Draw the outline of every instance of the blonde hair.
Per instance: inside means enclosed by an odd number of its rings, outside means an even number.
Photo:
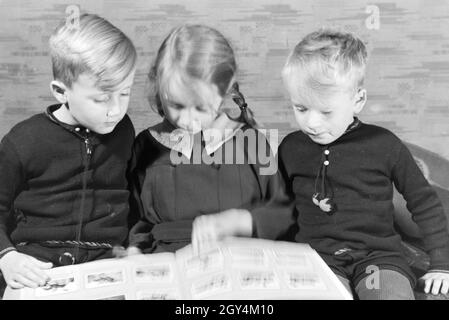
[[[354,92],[363,85],[367,60],[367,51],[363,42],[358,38],[350,33],[337,31],[330,29],[324,29],[308,34],[302,41],[298,43],[289,56],[282,72],[284,81],[289,79],[292,75],[296,77],[301,77],[305,89],[309,89],[323,93],[333,89],[339,90],[342,87]]]
[[[65,22],[58,26],[49,39],[50,51],[52,62],[53,76],[55,80],[61,81],[70,88],[82,73],[88,73],[96,77],[97,81],[96,85],[104,91],[112,91],[129,76],[135,68],[137,59],[137,52],[131,40],[121,31],[106,20],[94,14],[84,14],[79,17],[79,27],[74,27],[66,24]]]
[[[167,83],[171,76],[176,73],[181,77],[181,80],[187,83],[192,80],[201,80],[207,83],[216,85],[219,94],[222,98],[228,93],[232,94],[234,99],[241,109],[244,121],[252,124],[252,112],[248,110],[242,94],[239,92],[237,83],[233,81],[237,68],[236,62],[233,50],[227,39],[218,30],[202,25],[183,25],[173,29],[165,39],[158,50],[157,55],[148,75],[150,86],[150,90],[148,98],[151,107],[156,110],[161,116],[165,116],[160,95],[167,92]]]

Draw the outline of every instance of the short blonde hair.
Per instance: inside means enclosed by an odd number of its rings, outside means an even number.
[[[350,33],[337,31],[330,29],[321,29],[321,30],[308,34],[302,41],[298,43],[289,56],[282,72],[284,81],[288,80],[293,76],[301,78],[305,87],[309,89],[323,93],[333,89],[340,89],[342,86],[349,90],[354,91],[363,86],[367,61],[367,51],[364,43],[358,38]]]
[[[135,68],[137,59],[137,52],[131,40],[121,31],[106,20],[94,14],[82,14],[79,19],[79,27],[67,25],[65,22],[58,26],[49,39],[50,51],[52,62],[53,76],[55,80],[61,81],[70,88],[82,73],[88,73],[96,77],[97,81],[96,85],[104,91],[112,91],[129,76]]]

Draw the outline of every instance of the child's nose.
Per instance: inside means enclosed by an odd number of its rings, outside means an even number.
[[[190,110],[184,110],[180,113],[179,120],[179,125],[184,128],[189,129],[191,129],[193,126],[195,121]]]
[[[309,113],[306,119],[306,123],[307,127],[313,130],[317,130],[320,127],[321,123],[321,116],[317,113],[313,112],[309,112]]]
[[[108,110],[108,115],[109,117],[113,117],[119,115],[121,112],[121,108],[119,100],[115,98],[113,98],[110,100],[110,104]]]

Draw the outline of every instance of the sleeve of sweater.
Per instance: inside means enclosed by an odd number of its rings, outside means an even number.
[[[250,210],[253,222],[253,236],[266,239],[283,239],[289,236],[295,226],[296,220],[294,217],[294,203],[293,199],[287,191],[285,182],[280,171],[282,165],[273,154],[265,136],[260,135],[257,143],[265,143],[265,150],[269,160],[268,164],[258,164],[255,168],[259,181],[263,196],[260,205]]]
[[[9,229],[12,216],[11,215],[12,206],[15,198],[20,191],[23,185],[25,179],[20,159],[14,146],[6,136],[0,143],[0,252],[11,247],[14,247],[10,239],[10,231]]]
[[[425,248],[430,257],[430,270],[440,270],[449,271],[449,233],[447,229],[447,224],[443,206],[436,192],[426,179],[417,165],[412,155],[405,145],[401,142],[400,149],[396,163],[393,168],[393,180],[397,189],[404,197],[407,203],[407,208],[412,214],[413,219],[422,231]]]
[[[129,201],[130,207],[129,217],[128,221],[130,229],[129,236],[129,246],[135,246],[142,250],[151,247],[153,242],[151,235],[151,230],[153,229],[155,222],[151,220],[151,216],[155,216],[155,212],[147,212],[146,214],[141,198],[142,188],[145,177],[146,168],[144,159],[145,155],[145,142],[143,135],[139,135],[136,139],[134,145],[128,173],[128,185],[130,192],[130,197]],[[150,211],[153,210],[151,203],[146,203],[145,208]],[[151,192],[151,190],[144,190],[144,192]]]

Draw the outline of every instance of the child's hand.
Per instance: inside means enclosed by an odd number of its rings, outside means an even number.
[[[129,256],[135,255],[142,254],[142,252],[139,248],[134,246],[131,246],[126,249],[126,251],[128,256]]]
[[[431,293],[435,295],[438,295],[439,293],[446,294],[449,292],[449,273],[437,272],[428,272],[420,279],[424,281],[425,284],[424,289],[424,293],[429,293],[432,288]]]
[[[195,255],[213,246],[218,241],[227,236],[251,236],[252,232],[252,216],[247,210],[237,209],[230,209],[217,214],[213,214],[203,215],[196,218],[193,223],[192,236],[192,244],[193,252]]]
[[[142,253],[140,249],[134,246],[131,246],[125,249],[124,247],[120,246],[115,246],[113,249],[113,255],[117,258],[124,258],[128,256],[130,256],[140,254]]]
[[[48,263],[42,262],[31,256],[15,251],[11,251],[4,255],[0,260],[0,268],[6,282],[11,288],[16,289],[27,287],[36,288],[36,287],[45,285],[50,279],[44,270],[52,268],[52,263]]]

